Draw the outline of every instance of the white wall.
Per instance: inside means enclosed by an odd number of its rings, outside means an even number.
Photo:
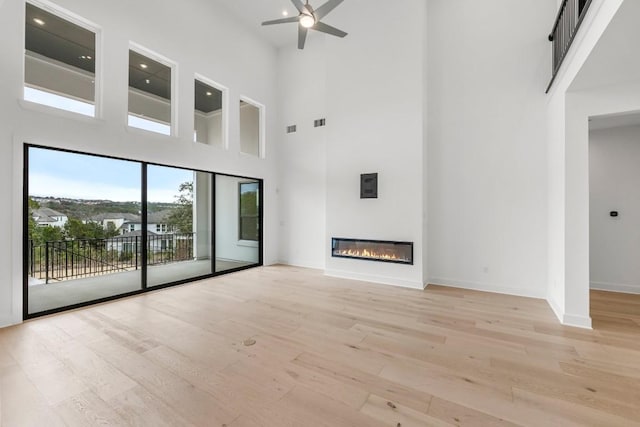
[[[24,141],[32,143],[171,165],[265,178],[265,264],[277,260],[276,158],[267,154],[266,159],[242,155],[239,148],[239,112],[237,108],[229,111],[229,147],[228,151],[193,142],[194,116],[194,78],[196,73],[212,77],[228,87],[231,106],[239,104],[240,93],[266,105],[266,116],[276,113],[276,52],[274,48],[242,28],[226,11],[205,0],[190,0],[178,3],[167,0],[88,2],[81,0],[58,0],[59,5],[99,25],[102,30],[102,40],[99,45],[104,61],[98,63],[98,69],[105,77],[99,91],[100,119],[81,118],[18,100],[22,97],[24,41],[24,2],[20,0],[0,0],[0,91],[0,143],[4,149],[0,160],[0,196],[15,208],[0,212],[0,223],[4,224],[0,248],[0,325],[20,322],[22,315],[21,227],[22,221],[22,146]],[[127,128],[128,56],[130,42],[135,42],[176,62],[178,90],[176,98],[178,109],[177,137],[169,137]],[[267,120],[266,144],[277,152],[274,120]],[[145,25],[140,25],[140,16],[145,16]]]
[[[340,13],[331,14],[331,24],[348,32],[348,37],[341,39],[311,33],[305,50],[283,49],[280,54],[281,127],[283,134],[287,125],[297,125],[298,132],[284,136],[280,156],[283,166],[280,173],[281,251],[282,262],[325,269],[326,274],[418,288],[424,287],[423,267],[424,175],[425,136],[425,46],[426,2],[417,0],[405,2],[402,7],[381,3],[372,10],[364,0],[355,0],[341,4]],[[414,266],[334,258],[330,256],[331,237],[344,237],[414,242]],[[360,199],[360,173],[379,173],[379,199]],[[365,8],[367,12],[367,20],[344,19]],[[326,118],[326,127],[313,128],[313,120]]]
[[[281,95],[280,102],[280,118],[278,126],[278,133],[283,135],[279,156],[282,166],[279,170],[280,257],[282,262],[287,264],[321,269],[325,269],[325,256],[328,249],[326,241],[326,194],[327,166],[326,127],[313,128],[314,120],[326,117],[327,111],[326,91],[327,67],[326,46],[324,37],[315,37],[311,33],[305,49],[301,51],[296,48],[282,49],[279,54],[278,91]],[[285,134],[286,126],[297,125],[297,133]]]
[[[327,214],[325,246],[326,274],[423,289],[423,192],[424,108],[424,28],[426,24],[426,2],[419,0],[407,0],[399,7],[393,2],[380,2],[372,9],[366,0],[343,2],[341,14],[332,15],[332,24],[350,33],[345,39],[327,38],[327,126],[326,130],[327,152]],[[330,255],[331,237],[355,238],[414,242],[414,266],[335,258]],[[364,173],[378,173],[378,199],[360,199],[360,175]],[[342,18],[355,15],[366,9],[366,19],[356,20]]]
[[[591,288],[621,292],[640,293],[640,264],[637,260],[640,256],[640,126],[591,131],[589,135],[590,213],[590,276]],[[619,217],[610,217],[610,211],[619,211]]]
[[[428,245],[430,281],[434,283],[544,298],[546,294],[547,267],[545,234],[547,229],[546,210],[547,205],[545,127],[546,98],[544,91],[550,75],[550,45],[546,37],[556,12],[556,1],[527,0],[515,2],[509,0],[471,1],[431,0],[429,4],[428,34],[429,130],[428,177],[429,211]]]
[[[546,171],[545,122],[546,98],[544,94],[551,66],[547,35],[557,9],[554,0],[513,3],[507,0],[479,2],[429,0],[427,9],[424,2],[409,2],[398,9],[390,5],[368,12],[366,24],[333,17],[333,24],[351,33],[344,39],[310,39],[312,49],[300,52],[293,49],[281,51],[282,126],[298,124],[298,133],[284,137],[280,191],[283,262],[321,267],[317,243],[316,227],[326,220],[326,236],[321,248],[327,273],[418,287],[428,278],[437,283],[541,297],[546,297],[546,241],[539,237],[546,235]],[[408,267],[330,258],[329,254],[330,237],[354,237],[415,241],[416,266]],[[359,173],[379,172],[379,200],[359,200]],[[314,133],[313,128],[301,128],[300,123],[327,116],[326,133]],[[364,5],[356,1],[342,4],[346,17]],[[388,30],[376,33],[377,22]]]

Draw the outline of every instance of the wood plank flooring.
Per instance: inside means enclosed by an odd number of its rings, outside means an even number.
[[[120,426],[395,426],[640,426],[640,297],[592,291],[593,332],[560,326],[545,301],[435,286],[419,291],[324,277],[319,271],[280,266],[260,268],[36,320],[0,330],[0,419],[2,427],[115,425]]]

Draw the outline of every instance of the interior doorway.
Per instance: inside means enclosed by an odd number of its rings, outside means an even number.
[[[590,312],[594,329],[640,332],[640,226],[640,112],[630,112],[621,114],[590,117],[589,122],[589,232]]]

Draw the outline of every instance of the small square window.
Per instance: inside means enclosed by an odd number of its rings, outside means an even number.
[[[32,4],[26,2],[25,27],[25,55],[24,100],[33,102],[89,116],[95,116],[96,82],[96,32],[86,28]]]
[[[167,135],[171,135],[172,129],[172,67],[131,49],[129,53],[129,89],[128,102],[129,106],[128,125],[133,127]]]
[[[262,128],[263,124],[262,120],[263,108],[249,101],[241,100],[240,103],[240,152],[258,157],[263,157],[263,144],[262,137],[263,133]]]

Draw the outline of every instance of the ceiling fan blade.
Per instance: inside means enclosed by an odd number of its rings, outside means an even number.
[[[325,24],[321,22],[317,22],[312,28],[312,29],[335,36],[343,38],[344,37],[349,33],[345,32],[329,25]]]
[[[334,9],[341,4],[344,0],[330,0],[315,10],[315,14],[317,19],[319,20],[326,16],[327,15]]]
[[[304,49],[305,44],[308,31],[309,30],[301,25],[298,26],[299,29],[298,40],[298,49]]]
[[[291,0],[291,1],[296,8],[300,13],[304,13],[306,10],[305,6],[301,0]]]
[[[263,22],[262,24],[263,26],[268,25],[274,25],[276,24],[291,23],[300,21],[298,17],[288,17],[290,18],[285,18],[268,21]]]

